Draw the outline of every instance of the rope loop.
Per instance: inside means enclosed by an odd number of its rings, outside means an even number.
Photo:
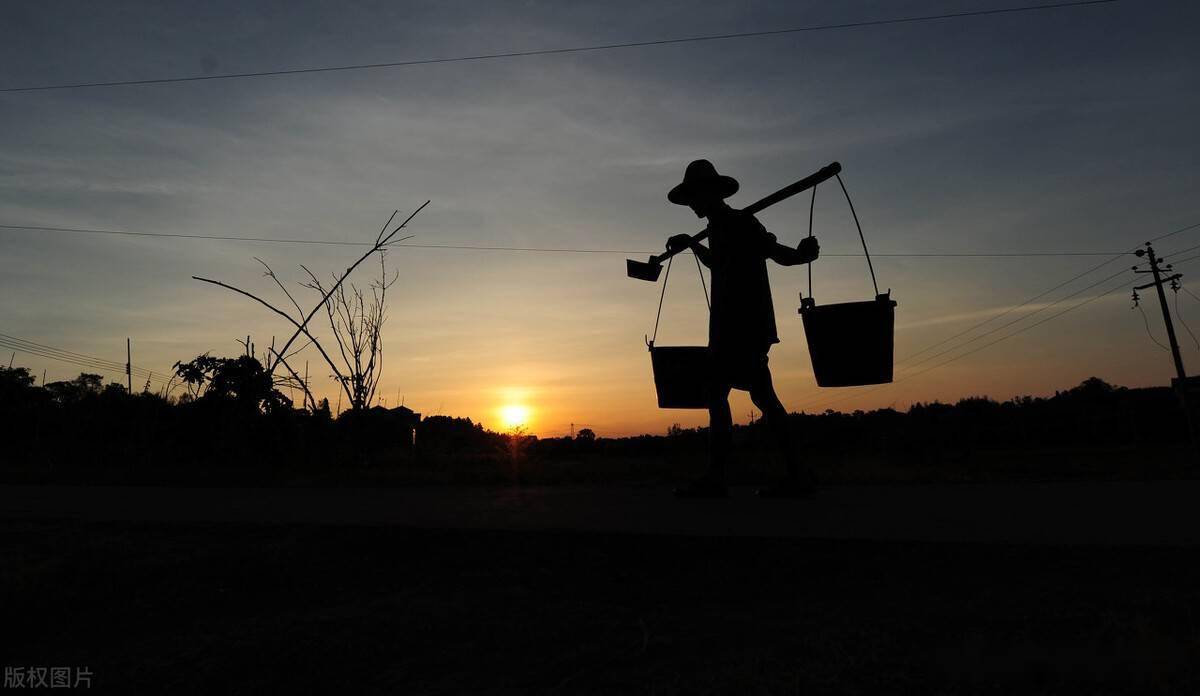
[[[812,193],[810,201],[810,207],[809,222],[808,237],[813,238],[813,224],[815,205],[815,197],[818,186],[814,185],[812,189]],[[811,262],[807,264],[808,288],[808,296],[811,300],[813,294],[812,289],[812,266]]]
[[[847,200],[849,206],[858,231],[871,276],[876,296],[880,295],[875,275],[861,226],[851,199],[839,173],[835,175]]]
[[[667,264],[663,279],[663,285],[657,310],[653,334],[647,342],[648,347],[653,347],[656,340],[667,286],[674,256],[667,259]],[[711,300],[707,289],[707,285],[698,255],[695,255],[698,272],[706,303],[706,307],[711,313]]]
[[[667,285],[673,260],[673,256],[668,260],[661,293],[652,337],[647,344],[652,348],[656,339]]]

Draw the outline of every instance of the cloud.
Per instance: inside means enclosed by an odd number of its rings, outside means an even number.
[[[1200,156],[1192,130],[1198,50],[1186,33],[1191,5],[1169,2],[1156,14],[1125,8],[1088,14],[937,24],[393,70],[0,96],[0,223],[351,240],[370,238],[391,210],[434,201],[412,226],[420,242],[651,249],[672,233],[700,229],[694,217],[663,198],[688,160],[705,155],[743,182],[735,204],[766,194],[832,160],[840,160],[873,249],[893,251],[1124,248],[1148,231],[1186,225],[1197,179],[1186,167]],[[147,2],[132,10],[101,5],[19,11],[20,24],[0,21],[0,56],[22,84],[376,61],[788,26],[896,12],[887,2],[821,6],[759,1],[740,5],[419,2],[178,6]],[[631,430],[702,421],[703,414],[656,411],[642,341],[657,300],[655,287],[625,279],[621,256],[568,256],[409,249],[390,257],[402,274],[389,326],[388,392],[400,384],[412,403],[439,401],[464,416],[490,412],[490,389],[529,388],[570,418]],[[165,365],[209,349],[234,349],[233,336],[283,334],[287,327],[243,299],[189,279],[199,273],[270,294],[251,256],[263,256],[289,283],[298,280],[298,263],[323,271],[344,268],[354,250],[0,232],[0,304],[11,334],[100,351],[127,334],[146,344],[145,360]],[[901,298],[898,346],[923,348],[926,330],[997,316],[1013,303],[1074,273],[1067,261],[878,261],[879,279]],[[772,271],[784,343],[771,354],[786,401],[812,389],[801,331],[788,299],[807,287],[796,268]],[[1068,340],[1111,342],[1113,378],[1132,384],[1160,379],[1159,373],[1127,357],[1137,352],[1098,314],[1082,313],[1071,336],[1048,335],[1039,345],[1067,354]],[[673,279],[663,329],[677,340],[703,340],[705,315],[694,276]],[[818,195],[817,231],[829,251],[855,249],[856,233],[834,188]],[[815,269],[822,298],[855,298],[867,291],[865,271],[827,259]],[[807,206],[788,204],[762,217],[785,240],[807,229]],[[993,380],[1053,379],[1016,359]],[[932,380],[910,394],[917,399],[963,386]]]

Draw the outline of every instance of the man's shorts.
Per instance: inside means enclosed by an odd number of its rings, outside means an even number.
[[[770,382],[767,351],[753,348],[711,348],[713,386],[720,390],[735,389],[748,390]]]

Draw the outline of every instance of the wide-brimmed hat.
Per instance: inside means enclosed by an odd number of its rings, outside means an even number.
[[[731,177],[719,174],[712,163],[704,159],[692,161],[686,168],[683,181],[668,192],[668,201],[680,205],[689,205],[699,199],[725,199],[737,192],[740,186],[737,180]]]

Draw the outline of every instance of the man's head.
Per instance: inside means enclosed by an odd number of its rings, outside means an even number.
[[[724,199],[736,193],[739,187],[738,182],[731,177],[718,174],[714,166],[707,160],[701,159],[692,162],[686,168],[683,181],[669,192],[668,198],[672,203],[689,206],[699,218],[707,217],[716,210],[725,208]]]
[[[718,210],[728,208],[724,201],[718,198],[711,198],[709,199],[697,199],[688,204],[698,218],[707,218]]]

